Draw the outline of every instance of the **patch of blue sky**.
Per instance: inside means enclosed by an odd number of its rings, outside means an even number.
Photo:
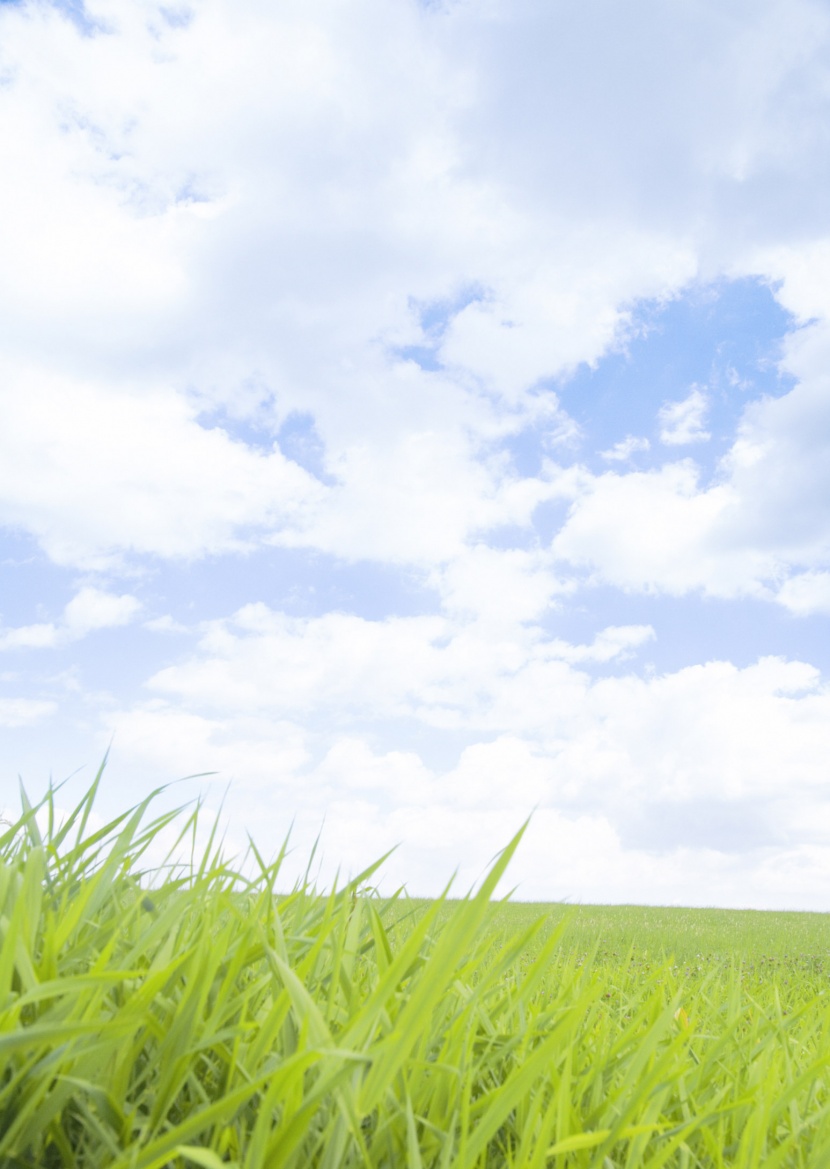
[[[767,656],[807,662],[819,669],[825,677],[830,675],[830,642],[826,634],[826,616],[794,617],[779,605],[753,597],[734,600],[706,597],[694,593],[680,597],[623,592],[609,585],[581,589],[574,598],[565,600],[560,608],[552,608],[541,622],[547,635],[577,644],[589,644],[599,630],[610,625],[652,625],[656,637],[640,646],[630,659],[583,665],[589,673],[600,675],[631,673],[669,673],[704,662],[727,661],[742,669]]]
[[[330,486],[335,483],[334,477],[327,471],[325,463],[325,445],[317,430],[313,414],[296,411],[289,414],[281,426],[277,436],[279,446],[285,456],[295,462],[323,483]]]
[[[563,407],[580,426],[583,438],[579,458],[597,471],[615,463],[602,456],[630,436],[648,440],[649,448],[634,452],[635,465],[648,468],[679,457],[692,456],[701,466],[704,478],[713,475],[735,436],[736,427],[749,401],[764,395],[779,396],[794,385],[778,368],[782,339],[795,326],[792,318],[777,302],[771,288],[764,281],[748,278],[693,286],[667,303],[645,302],[634,307],[623,343],[591,368],[584,364],[574,375],[556,386]],[[697,390],[706,403],[699,430],[711,437],[686,443],[661,441],[661,408],[688,399]],[[530,444],[539,444],[538,435],[529,435]]]
[[[411,298],[409,303],[410,309],[417,319],[423,335],[422,343],[407,346],[393,347],[390,353],[400,358],[413,361],[426,371],[434,371],[444,367],[440,355],[441,345],[452,319],[472,303],[486,300],[489,294],[487,289],[478,282],[463,285],[453,296],[424,301]]]
[[[207,430],[220,429],[232,439],[265,454],[270,454],[278,444],[278,435],[268,421],[255,415],[238,416],[231,413],[223,406],[199,414],[198,423]]]
[[[176,190],[174,202],[180,206],[190,206],[196,204],[209,204],[214,196],[206,188],[207,183],[204,177],[193,174]]]
[[[793,380],[778,369],[783,337],[795,327],[792,317],[778,304],[771,288],[761,280],[746,279],[694,285],[670,301],[643,301],[632,308],[628,327],[619,343],[593,367],[584,364],[566,379],[540,384],[534,393],[557,393],[562,409],[579,425],[578,437],[561,443],[546,418],[498,442],[497,448],[509,452],[515,472],[524,477],[538,476],[549,458],[565,465],[577,461],[595,471],[654,468],[690,456],[700,465],[702,485],[718,473],[719,462],[732,444],[740,418],[749,402],[762,396],[777,396],[792,388]],[[676,421],[660,413],[686,401],[695,393],[701,406],[697,426],[688,427],[693,441],[664,441],[665,436],[683,439]],[[541,541],[548,541],[564,517],[560,505],[540,507],[535,520]],[[626,458],[624,447],[628,439],[631,450]]]
[[[438,600],[417,579],[395,569],[365,563],[349,564],[299,550],[266,549],[244,557],[227,555],[190,562],[145,563],[142,578],[94,583],[115,593],[130,592],[140,600],[143,609],[130,624],[90,631],[78,639],[66,635],[61,623],[65,606],[79,590],[78,574],[52,566],[41,558],[23,559],[18,548],[13,565],[5,564],[3,627],[7,629],[40,623],[54,625],[58,632],[53,644],[0,650],[0,698],[56,703],[62,720],[89,725],[88,698],[97,706],[138,704],[147,700],[146,679],[191,654],[206,622],[224,619],[246,604],[260,602],[291,616],[311,619],[337,610],[370,620],[437,612]],[[146,624],[158,618],[172,618],[172,626],[154,629]],[[49,735],[53,716],[48,716],[40,731]]]
[[[192,9],[187,5],[170,5],[159,8],[159,13],[169,26],[175,28],[185,28],[192,22],[194,14]]]
[[[148,676],[179,659],[184,648],[181,638],[168,638],[169,653],[159,637],[140,622],[131,625],[91,630],[79,639],[59,640],[47,649],[34,646],[6,649],[0,652],[0,670],[8,673],[11,681],[0,688],[0,696],[7,698],[26,698],[57,703],[65,713],[74,712],[76,718],[85,721],[89,718],[88,701],[106,707],[111,701],[119,704],[147,698],[144,684]]]
[[[6,684],[0,686],[0,697],[50,699],[64,703],[77,686],[94,691],[122,692],[138,687],[147,674],[159,668],[159,635],[144,628],[143,620],[159,614],[153,611],[158,598],[146,595],[148,582],[145,575],[117,580],[83,579],[76,569],[67,569],[52,563],[31,539],[0,528],[0,570],[3,586],[0,596],[0,638],[15,630],[35,626],[54,626],[54,644],[0,647],[0,678],[6,677]],[[66,628],[63,611],[82,586],[91,584],[108,593],[137,595],[145,607],[133,624],[93,630],[78,637]]]
[[[265,547],[243,555],[229,554],[196,561],[169,561],[156,563],[152,581],[144,592],[154,616],[168,615],[185,626],[225,617],[248,603],[261,603],[292,616],[314,618],[333,611],[350,613],[367,620],[380,620],[394,616],[414,616],[437,611],[437,598],[417,574],[392,565],[362,560],[351,562],[312,550]]]
[[[0,555],[3,589],[0,599],[0,633],[33,625],[54,625],[56,632],[51,644],[0,649],[0,697],[65,701],[67,689],[78,687],[86,693],[116,693],[120,702],[142,698],[145,679],[190,650],[204,623],[224,619],[246,604],[259,602],[296,618],[315,618],[331,612],[345,612],[367,620],[438,613],[440,606],[438,597],[415,572],[367,561],[348,562],[316,551],[272,547],[187,561],[140,557],[131,564],[129,575],[83,578],[79,571],[54,565],[31,539],[0,529]],[[129,624],[90,631],[78,639],[65,629],[64,610],[83,585],[91,585],[110,593],[135,595],[142,607]],[[146,623],[167,620],[168,628],[151,628]]]
[[[516,524],[505,525],[495,528],[489,528],[479,534],[481,541],[491,548],[503,550],[527,550],[538,547],[542,542],[534,523],[533,527]],[[565,509],[560,509],[560,522],[555,526],[557,531],[565,517]]]
[[[243,417],[235,416],[222,407],[201,414],[199,421],[201,425],[207,429],[219,428],[232,439],[264,454],[271,454],[277,447],[285,457],[296,463],[324,484],[331,486],[336,481],[326,468],[325,445],[317,429],[313,414],[305,411],[291,411],[276,429],[265,414],[259,417],[255,414]]]
[[[475,730],[430,724],[413,718],[406,720],[398,720],[395,724],[385,727],[381,743],[384,751],[401,750],[416,753],[428,768],[437,773],[446,772],[457,766],[460,757],[464,750],[487,739],[480,729]],[[491,732],[493,740],[497,738],[499,734]]]
[[[537,388],[537,393],[557,392],[563,409],[579,424],[579,442],[553,443],[549,423],[542,421],[498,442],[498,448],[509,452],[515,472],[525,478],[541,474],[545,460],[552,458],[563,465],[578,461],[597,473],[612,470],[649,469],[690,456],[701,467],[701,485],[717,476],[720,461],[733,443],[740,418],[749,402],[763,396],[778,396],[790,390],[795,382],[778,367],[783,338],[795,327],[792,317],[778,304],[769,285],[757,279],[742,279],[695,286],[669,302],[646,301],[634,307],[625,340],[592,367],[584,365],[566,381]],[[556,501],[539,505],[534,514],[535,540],[517,528],[487,534],[487,542],[500,547],[527,547],[536,541],[546,546],[565,520],[568,504]],[[700,437],[688,442],[663,442],[660,434],[672,428],[660,411],[689,399],[697,391],[704,405],[698,427]],[[607,457],[629,439],[634,439],[629,457]]]
[[[543,420],[524,428],[519,433],[508,435],[494,443],[494,449],[508,452],[515,472],[522,477],[537,477],[542,472],[545,461],[553,457],[558,461],[569,461],[571,449],[558,447],[551,442],[550,421]],[[550,394],[550,388],[540,387],[536,392],[543,394]]]
[[[77,576],[77,572],[54,565],[40,548],[33,536],[0,526],[0,579],[2,583],[0,594],[0,629],[50,620],[52,615],[60,613],[72,594],[72,585]]]
[[[107,27],[101,20],[90,15],[86,8],[84,0],[51,0],[52,6],[58,10],[69,19],[84,36],[93,36],[107,31]]]

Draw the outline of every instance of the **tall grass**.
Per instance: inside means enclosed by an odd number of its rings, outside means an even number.
[[[267,864],[252,847],[254,878],[224,862],[214,838],[184,866],[141,868],[147,851],[176,820],[172,813],[149,819],[150,799],[94,832],[89,825],[98,779],[68,818],[59,822],[52,790],[0,837],[0,1167],[147,1169],[235,1166],[246,1169],[359,1166],[452,1169],[646,1166],[825,1167],[830,1164],[830,1017],[822,974],[783,986],[774,973],[748,981],[737,958],[704,964],[692,978],[671,961],[652,961],[632,950],[614,957],[569,944],[566,921],[551,930],[545,913],[526,923],[490,901],[520,838],[500,854],[478,891],[461,901],[385,902],[363,891],[374,870],[339,889],[320,894],[305,882],[286,892],[280,885],[281,856]],[[197,810],[185,820],[177,843],[196,839]]]

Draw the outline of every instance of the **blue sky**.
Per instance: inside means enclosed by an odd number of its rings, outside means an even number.
[[[830,218],[819,192],[829,183],[830,12],[808,0],[668,7],[641,0],[625,9],[523,0],[316,3],[107,1],[68,6],[24,0],[0,6],[0,137],[9,181],[0,192],[0,807],[14,808],[18,772],[33,794],[66,775],[68,804],[112,742],[101,812],[188,774],[164,799],[204,796],[210,816],[221,804],[231,848],[251,832],[267,852],[292,826],[299,864],[323,825],[321,878],[367,863],[396,844],[385,880],[429,894],[456,870],[467,885],[531,811],[534,816],[510,877],[525,898],[827,908],[830,897],[830,380]]]

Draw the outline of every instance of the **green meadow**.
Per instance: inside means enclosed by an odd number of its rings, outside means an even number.
[[[492,899],[520,838],[511,841],[476,891],[462,900],[381,899],[372,893],[376,867],[333,892],[283,883],[284,851],[274,861],[252,852],[237,865],[224,860],[215,836],[197,852],[198,809],[184,816],[154,814],[152,798],[102,827],[91,827],[97,781],[69,817],[57,817],[53,791],[0,833],[0,1168],[155,1169],[407,1167],[411,1169],[560,1168],[830,1166],[830,936],[825,915],[517,904]],[[146,862],[173,824],[180,832],[168,862]]]

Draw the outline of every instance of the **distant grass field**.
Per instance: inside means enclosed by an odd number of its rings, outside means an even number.
[[[382,901],[367,891],[374,872],[324,896],[306,885],[282,888],[279,865],[252,855],[259,873],[247,878],[224,863],[213,841],[188,864],[142,871],[142,857],[172,822],[172,814],[148,820],[150,800],[94,833],[89,826],[97,782],[67,821],[57,821],[52,792],[0,836],[0,1168],[151,1169],[410,1167],[414,1169],[541,1169],[545,1167],[817,1167],[830,1166],[830,935],[825,915],[513,904],[491,901],[519,839],[510,842],[475,895],[461,901]],[[180,844],[196,837],[197,812],[184,822]]]
[[[509,933],[528,927],[542,915],[546,919],[539,936],[540,942],[564,922],[566,943],[590,951],[599,943],[599,956],[623,957],[632,946],[639,955],[673,957],[680,963],[694,963],[700,959],[719,961],[739,956],[748,962],[764,962],[830,959],[830,913],[710,909],[621,905],[602,906],[508,901],[493,905],[489,929]],[[431,902],[413,898],[407,905],[425,910]],[[447,900],[447,913],[452,911],[453,900]]]

